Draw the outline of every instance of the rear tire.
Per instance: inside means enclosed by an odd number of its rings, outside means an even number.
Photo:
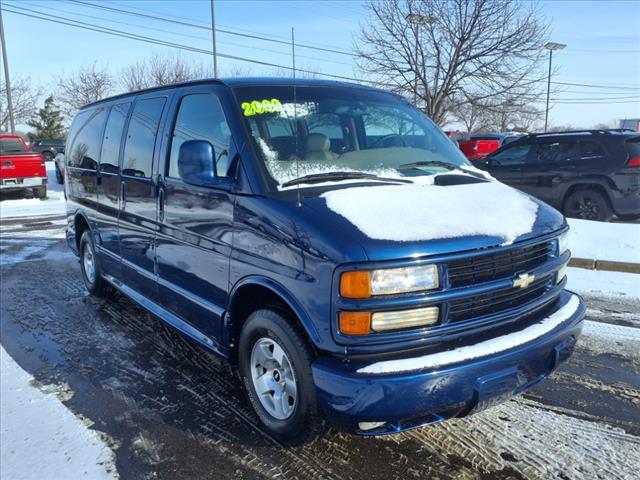
[[[45,161],[52,161],[54,158],[53,154],[51,152],[45,151],[41,153]]]
[[[79,246],[80,262],[83,282],[91,295],[102,297],[106,297],[113,293],[113,289],[102,277],[100,266],[95,253],[95,249],[92,234],[87,228],[82,235]]]
[[[48,186],[44,185],[43,186],[34,188],[33,191],[34,196],[39,199],[42,200],[46,199],[47,195],[47,187]]]
[[[567,217],[599,221],[610,221],[613,215],[613,212],[607,198],[599,191],[592,189],[586,189],[582,190],[577,190],[570,194],[565,201],[564,206],[564,213]]]
[[[249,316],[240,335],[239,348],[239,370],[242,382],[249,401],[261,422],[268,432],[282,442],[289,445],[297,445],[313,442],[326,432],[325,422],[318,408],[315,385],[312,377],[311,366],[313,354],[300,329],[295,327],[280,313],[274,310],[264,309],[256,311]]]
[[[56,164],[55,168],[55,172],[56,180],[58,184],[63,184],[64,182],[64,178],[58,166]]]

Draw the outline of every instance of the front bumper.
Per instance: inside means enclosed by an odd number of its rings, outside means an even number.
[[[378,362],[346,362],[333,357],[322,357],[313,363],[312,369],[319,402],[334,423],[345,429],[366,435],[393,433],[454,417],[460,417],[501,402],[528,389],[549,375],[561,362],[569,357],[581,331],[585,308],[583,300],[571,292],[563,291],[558,300],[558,306],[555,312],[548,313],[536,323],[517,333],[528,340],[511,348],[496,341],[484,348],[487,341],[457,349],[444,357],[439,353],[399,361],[385,360]],[[384,423],[376,428],[363,430],[358,427],[361,422]],[[547,332],[540,325],[553,325]],[[542,332],[539,337],[527,338],[527,330],[529,336]],[[398,365],[399,374],[392,371],[394,365]]]
[[[10,178],[0,179],[0,190],[6,191],[7,190],[19,190],[21,189],[38,187],[47,184],[47,177],[26,177],[24,178]]]

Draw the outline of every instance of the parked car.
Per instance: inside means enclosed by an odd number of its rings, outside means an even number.
[[[459,146],[460,142],[469,140],[470,136],[468,132],[457,130],[453,131],[445,131],[445,134],[450,138],[452,142]]]
[[[64,154],[65,148],[65,139],[40,139],[33,142],[30,146],[31,150],[37,152],[41,153],[46,161],[54,161],[56,156],[59,154]],[[60,169],[56,161],[55,168],[56,178],[59,184],[63,183],[63,170]]]
[[[65,145],[65,139],[41,139],[35,141],[31,143],[30,147],[32,151],[41,153],[46,161],[52,161],[58,153],[64,153]]]
[[[591,220],[608,221],[615,214],[626,220],[640,219],[640,135],[632,132],[611,130],[593,130],[530,135],[507,145],[483,159],[474,161],[474,165],[487,171],[500,181],[533,195],[563,212],[566,216]]]
[[[318,438],[327,423],[364,435],[392,433],[474,412],[529,389],[569,356],[581,330],[585,307],[580,297],[566,290],[565,267],[570,257],[566,242],[567,225],[560,212],[475,170],[437,126],[400,96],[365,86],[315,80],[239,79],[192,81],[113,97],[82,107],[71,125],[66,155],[67,243],[79,255],[83,281],[91,294],[104,295],[117,289],[197,342],[236,365],[251,405],[264,428],[281,441],[296,443]]]
[[[482,158],[499,148],[503,141],[504,137],[500,135],[487,134],[485,135],[472,135],[468,140],[459,142],[460,148],[466,157],[471,160]]]
[[[35,152],[31,152],[29,148],[22,137],[17,135],[3,135],[0,135],[0,191],[32,190],[33,194],[38,198],[42,199],[46,198],[47,192],[47,176],[45,162],[41,154]]]

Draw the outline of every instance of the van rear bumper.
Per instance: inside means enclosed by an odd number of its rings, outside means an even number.
[[[365,435],[394,433],[450,418],[464,416],[504,401],[527,390],[546,377],[570,356],[581,331],[586,306],[580,297],[564,290],[560,296],[557,310],[540,318],[540,322],[532,325],[519,333],[525,334],[540,331],[541,325],[554,325],[551,329],[523,344],[502,350],[493,343],[493,350],[479,356],[474,354],[482,353],[484,341],[470,349],[460,348],[442,364],[433,364],[434,355],[420,356],[399,363],[387,360],[365,364],[346,363],[337,358],[323,357],[313,363],[312,370],[320,404],[331,420],[342,428]],[[403,370],[397,373],[393,372],[394,365]],[[370,425],[359,425],[368,421]]]

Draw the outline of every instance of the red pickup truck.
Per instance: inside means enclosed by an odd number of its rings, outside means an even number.
[[[47,175],[44,157],[39,153],[31,152],[21,136],[14,135],[0,135],[0,192],[16,190],[32,189],[35,197],[42,199],[46,198],[47,192]]]
[[[459,147],[468,159],[473,160],[483,158],[500,147],[502,143],[503,137],[496,135],[472,135],[469,140],[463,141],[459,141]]]

